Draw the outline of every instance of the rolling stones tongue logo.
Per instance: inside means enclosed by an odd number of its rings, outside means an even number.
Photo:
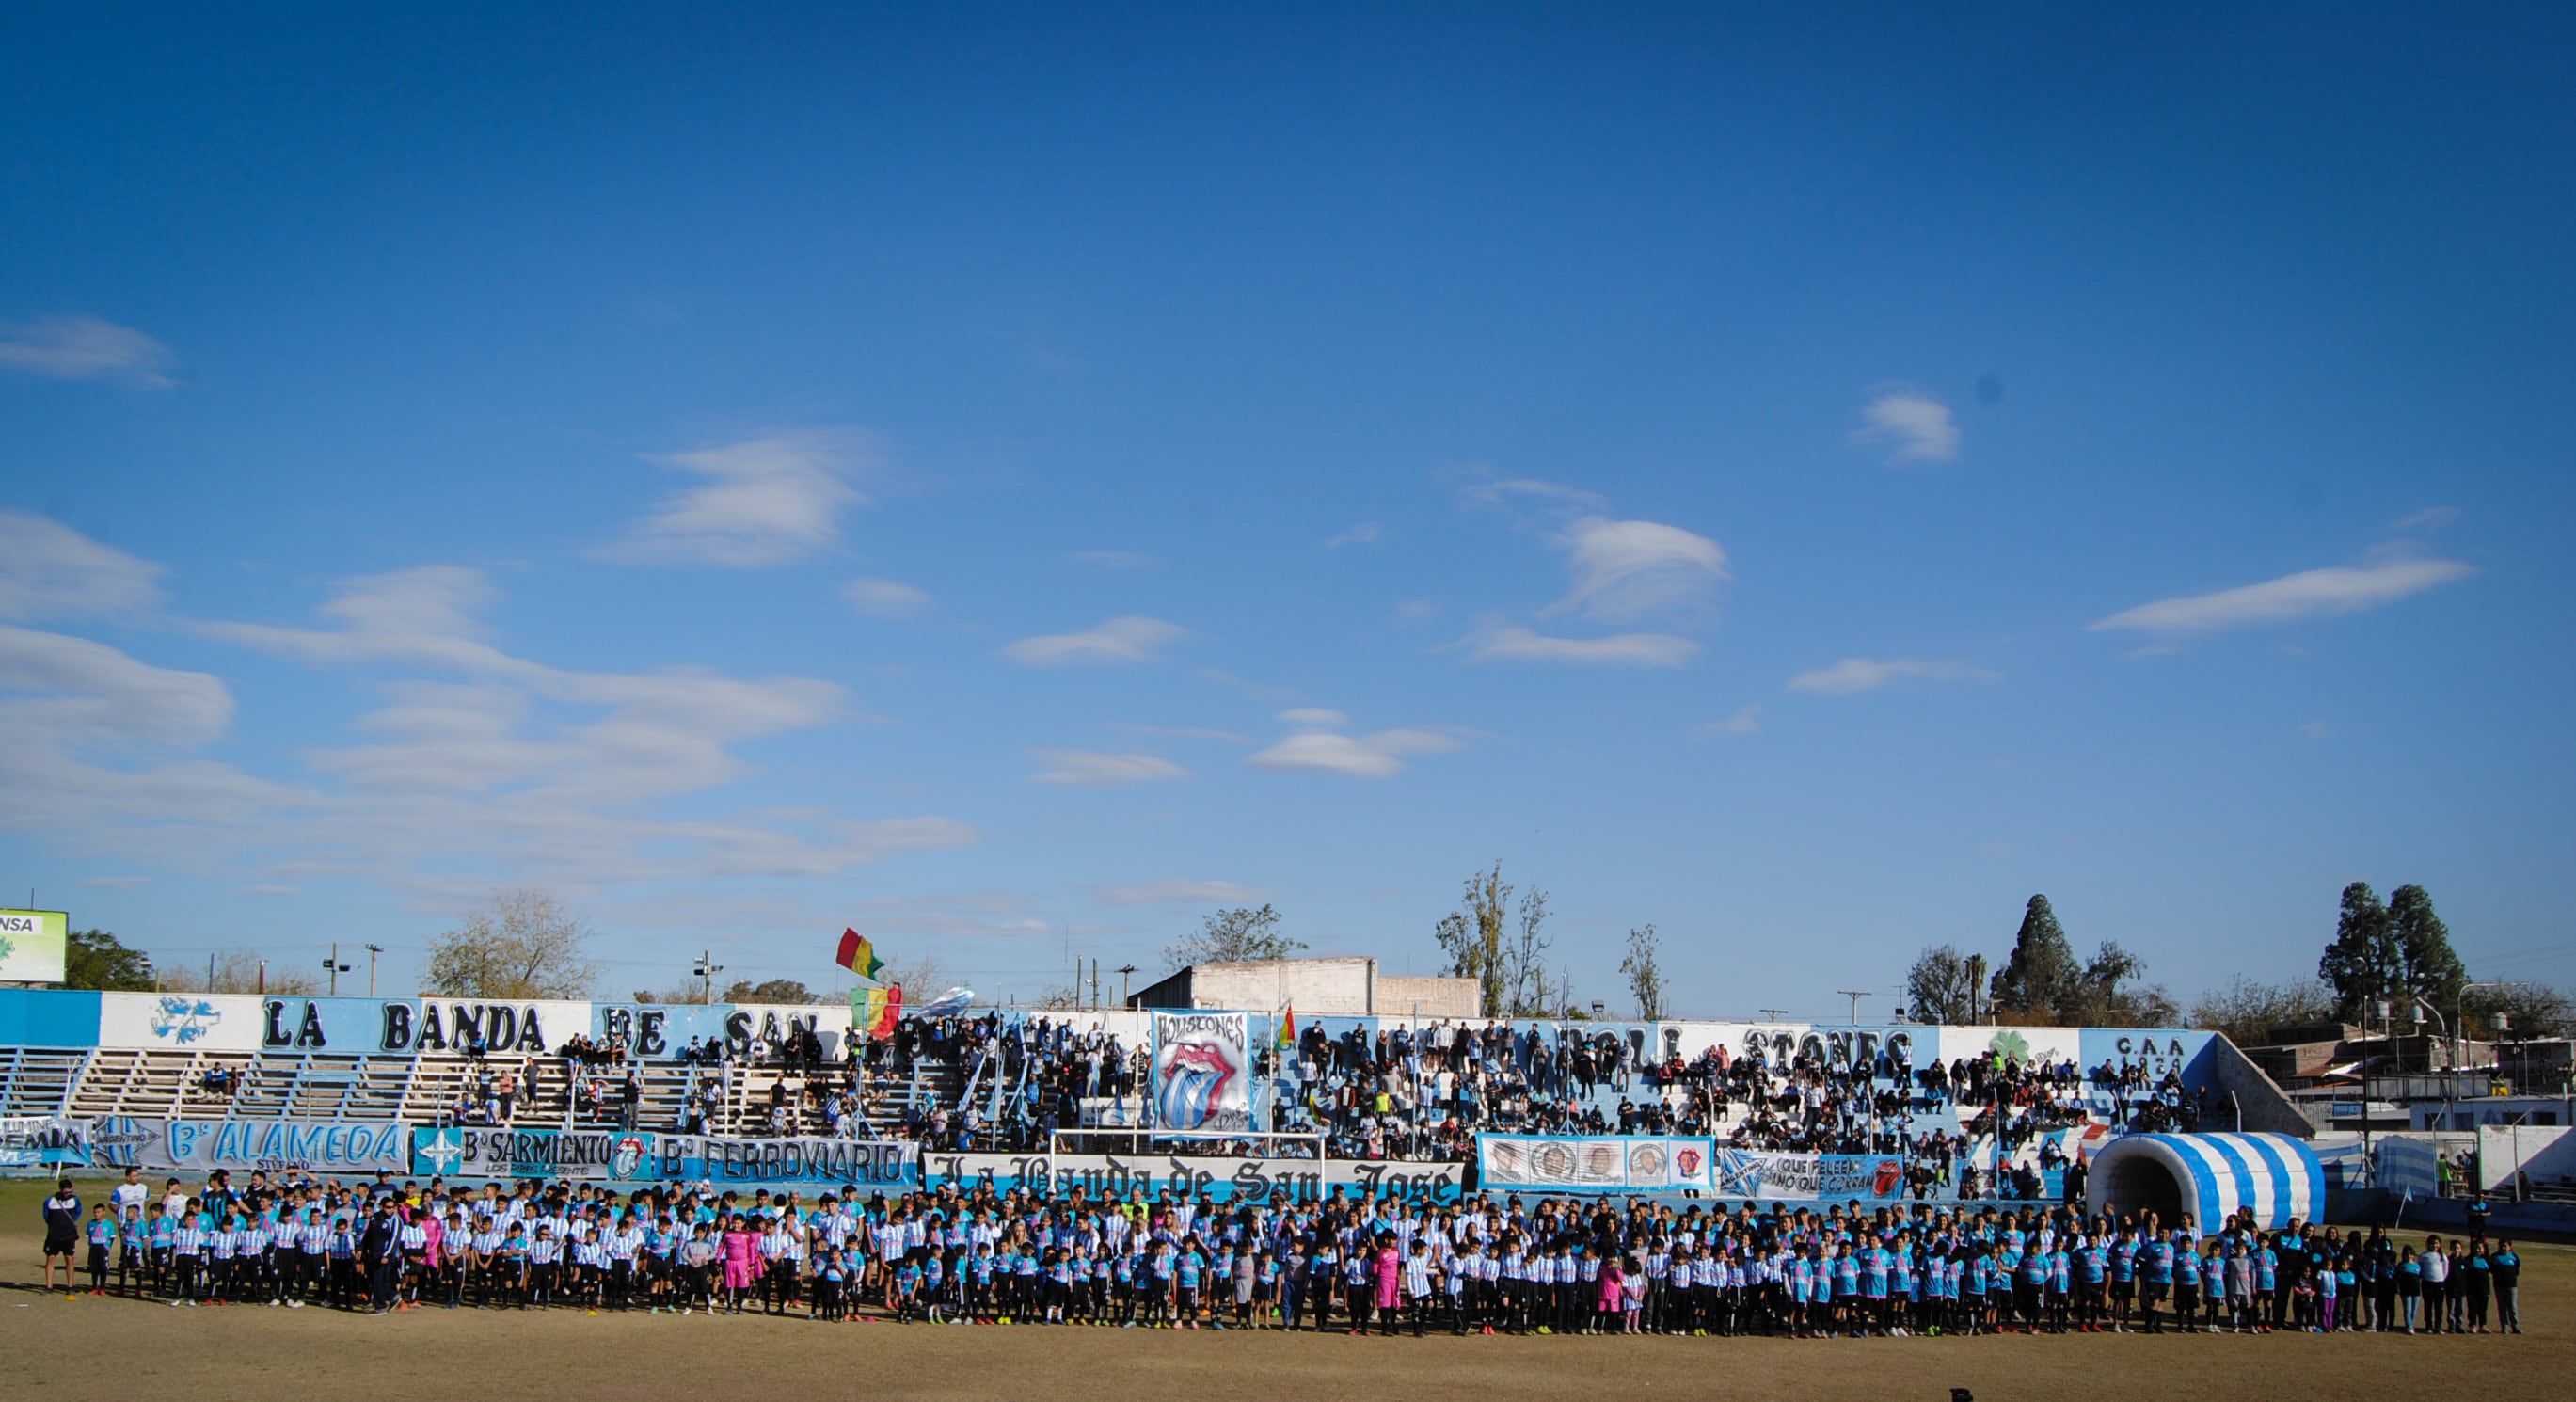
[[[1873,1192],[1875,1196],[1883,1197],[1892,1196],[1899,1187],[1902,1177],[1902,1161],[1894,1159],[1885,1159],[1878,1162],[1874,1169]]]
[[[1205,1124],[1215,1108],[1225,1099],[1228,1087],[1239,1072],[1219,1047],[1208,1043],[1186,1042],[1166,1046],[1157,1103],[1161,1123],[1169,1129],[1195,1129]]]

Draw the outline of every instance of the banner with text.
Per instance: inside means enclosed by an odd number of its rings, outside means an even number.
[[[662,1180],[680,1182],[708,1181],[718,1185],[782,1183],[909,1189],[922,1184],[920,1145],[895,1141],[861,1141],[819,1138],[741,1139],[665,1134],[658,1137],[657,1173]]]
[[[1154,1018],[1153,1083],[1157,1127],[1192,1132],[1238,1132],[1252,1129],[1251,1102],[1252,1066],[1246,1013],[1157,1013]]]
[[[411,1127],[398,1122],[236,1121],[177,1120],[159,1123],[158,1143],[144,1150],[144,1166],[156,1169],[278,1171],[293,1168],[324,1176],[339,1174],[409,1173],[412,1169]]]
[[[474,1179],[523,1177],[642,1181],[658,1172],[657,1136],[651,1132],[522,1130],[448,1127],[416,1129],[412,1137],[412,1173]]]
[[[1727,1148],[1718,1150],[1716,1191],[1719,1196],[1788,1201],[1895,1201],[1905,1196],[1904,1161],[1900,1156],[1800,1153]]]
[[[1185,1155],[1044,1154],[968,1154],[931,1152],[922,1156],[922,1170],[928,1186],[1006,1192],[1019,1188],[1068,1196],[1078,1190],[1088,1198],[1124,1200],[1140,1194],[1148,1201],[1167,1191],[1176,1198],[1205,1196],[1218,1202],[1279,1205],[1324,1202],[1338,1192],[1347,1200],[1375,1197],[1427,1204],[1456,1203],[1465,1191],[1463,1164],[1352,1160],[1265,1159]]]
[[[92,1163],[89,1122],[58,1117],[0,1117],[0,1168],[85,1167]]]

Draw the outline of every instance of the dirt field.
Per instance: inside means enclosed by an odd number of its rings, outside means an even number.
[[[199,1402],[257,1398],[463,1396],[486,1402],[703,1394],[740,1398],[1200,1399],[1217,1392],[1302,1402],[1370,1396],[1570,1400],[1600,1397],[1949,1399],[1951,1387],[1970,1387],[1980,1402],[2118,1397],[2226,1399],[2561,1396],[2576,1368],[2567,1322],[2576,1303],[2576,1250],[2526,1247],[2525,1337],[2101,1336],[1814,1341],[1647,1338],[1400,1338],[1021,1327],[821,1325],[771,1319],[429,1311],[382,1317],[250,1307],[178,1310],[132,1301],[39,1295],[41,1184],[0,1181],[0,1360],[10,1395],[64,1402],[176,1395]],[[82,1184],[92,1202],[106,1185]]]

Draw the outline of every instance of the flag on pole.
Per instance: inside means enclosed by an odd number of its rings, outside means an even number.
[[[1284,1053],[1293,1049],[1296,1041],[1296,1031],[1294,1019],[1293,1002],[1287,1006],[1276,1037],[1276,1048]]]
[[[874,981],[885,962],[876,954],[870,941],[853,930],[845,928],[837,950],[836,961],[840,966],[850,970],[862,978]]]
[[[886,987],[866,987],[853,990],[851,997],[852,1034],[874,1040],[884,1040],[892,1036],[901,1015],[902,989],[900,983]]]

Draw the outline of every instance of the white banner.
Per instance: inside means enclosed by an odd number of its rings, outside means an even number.
[[[92,1155],[87,1121],[50,1117],[0,1117],[0,1168],[72,1167],[89,1165]]]
[[[263,1011],[259,996],[110,992],[101,996],[99,1045],[107,1048],[181,1051],[255,1052],[260,1049]]]
[[[1124,1201],[1141,1194],[1147,1201],[1166,1191],[1181,1199],[1205,1195],[1216,1201],[1279,1205],[1310,1204],[1329,1200],[1337,1190],[1347,1200],[1366,1198],[1437,1204],[1459,1202],[1464,1190],[1464,1166],[1459,1163],[1177,1155],[938,1153],[922,1154],[922,1177],[929,1186],[1006,1192],[1016,1188],[1067,1196],[1080,1189],[1090,1199]]]
[[[1525,1136],[1482,1134],[1477,1141],[1480,1181],[1486,1188],[1579,1191],[1664,1191],[1709,1188],[1712,1183],[1712,1140],[1702,1137],[1633,1136]]]
[[[1249,1054],[1247,1015],[1242,1013],[1156,1013],[1154,1020],[1154,1092],[1158,1128],[1197,1132],[1235,1132],[1251,1130],[1252,1061]]]

